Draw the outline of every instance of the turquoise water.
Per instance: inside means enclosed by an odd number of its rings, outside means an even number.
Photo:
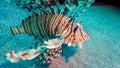
[[[0,2],[1,3],[0,6],[0,68],[13,68],[14,66],[17,68],[58,68],[120,68],[120,58],[119,60],[120,52],[120,12],[119,8],[118,8],[111,6],[92,6],[89,8],[88,8],[86,12],[84,12],[78,20],[80,20],[83,22],[82,24],[85,31],[89,34],[90,38],[91,39],[87,42],[83,44],[84,48],[85,49],[81,50],[77,47],[71,47],[63,46],[63,57],[59,57],[61,58],[55,60],[52,64],[48,65],[40,65],[36,63],[35,64],[35,59],[30,61],[22,61],[18,63],[11,63],[8,61],[3,57],[5,53],[7,53],[13,50],[16,52],[22,51],[26,49],[29,49],[30,46],[32,46],[31,43],[33,40],[33,38],[34,37],[23,34],[13,36],[9,28],[11,26],[21,25],[20,24],[21,20],[27,17],[28,16],[28,12],[25,11],[12,4]],[[64,60],[63,58],[64,56]],[[55,62],[57,63],[54,63]]]

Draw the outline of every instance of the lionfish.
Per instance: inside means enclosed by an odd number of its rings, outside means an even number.
[[[18,0],[24,4],[24,5],[21,7],[26,8],[31,11],[32,11],[33,15],[31,16],[27,16],[29,17],[24,20],[22,20],[22,24],[20,26],[16,26],[10,27],[11,30],[13,35],[20,34],[28,34],[34,36],[37,38],[42,39],[48,37],[46,38],[52,39],[59,35],[63,37],[64,41],[63,43],[69,44],[67,45],[69,46],[76,46],[74,45],[79,44],[81,49],[82,47],[82,43],[88,40],[89,38],[88,34],[82,29],[82,27],[81,22],[77,22],[77,23],[73,20],[75,20],[75,17],[77,17],[86,10],[86,8],[90,6],[93,1],[94,0],[43,0],[31,0],[27,2],[27,0]],[[49,59],[52,57],[56,58],[59,57],[62,51],[61,50],[61,46],[58,47],[50,49],[49,48],[41,54],[39,59],[38,60],[43,62],[44,63],[51,63],[49,62],[53,59]],[[77,7],[78,5],[78,10],[77,8],[76,12],[72,12],[73,9],[74,11],[76,6]],[[57,57],[54,55],[58,54],[58,56]],[[57,7],[57,11],[56,9],[53,9]],[[59,7],[62,6],[62,8]],[[38,10],[39,8],[39,12]],[[41,57],[42,55],[42,59]],[[46,57],[47,55],[47,59]]]

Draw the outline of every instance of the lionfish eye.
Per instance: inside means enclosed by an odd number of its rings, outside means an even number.
[[[76,29],[77,31],[78,26],[76,26],[73,31],[76,32]]]

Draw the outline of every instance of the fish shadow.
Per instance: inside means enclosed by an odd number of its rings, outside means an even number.
[[[66,64],[69,60],[69,58],[76,54],[78,49],[78,46],[68,46],[67,44],[63,44],[62,47],[62,55],[65,59]]]

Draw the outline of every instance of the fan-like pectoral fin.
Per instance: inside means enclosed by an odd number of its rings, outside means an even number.
[[[44,43],[45,47],[49,49],[56,48],[62,45],[64,41],[64,38],[58,34],[56,34],[55,37],[46,41],[44,41]]]
[[[12,51],[9,53],[5,54],[5,56],[4,57],[9,61],[13,63],[15,63],[19,61],[20,59],[25,60],[32,60],[33,59],[40,54],[39,50],[33,49],[29,49],[31,50],[21,51],[23,52],[14,53],[14,51]]]

